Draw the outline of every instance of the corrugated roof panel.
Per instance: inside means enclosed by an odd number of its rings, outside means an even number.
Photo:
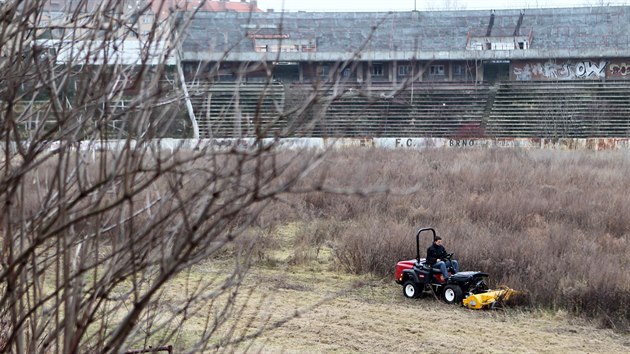
[[[445,51],[460,50],[465,47],[469,33],[478,36],[484,36],[490,19],[490,11],[475,11],[402,12],[394,13],[260,13],[250,14],[228,13],[199,13],[193,21],[192,30],[185,41],[196,45],[183,44],[186,50],[198,50],[213,43],[225,50],[225,44],[234,44],[247,33],[243,26],[267,28],[282,25],[282,32],[296,39],[317,39],[317,53],[336,53],[358,48],[372,34],[368,51],[414,51],[417,43],[419,51]],[[609,6],[555,9],[526,9],[520,31],[522,36],[533,32],[534,38],[530,49],[550,50],[575,49],[576,45],[597,45],[598,48],[628,50],[628,35],[630,31],[630,6],[620,7]],[[508,36],[513,35],[521,10],[496,10],[492,36]],[[237,50],[253,50],[253,45],[240,45]],[[229,42],[223,39],[228,32]],[[243,42],[251,42],[250,38]]]

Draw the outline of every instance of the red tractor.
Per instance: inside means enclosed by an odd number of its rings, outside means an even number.
[[[401,261],[396,264],[395,281],[403,286],[403,294],[408,298],[417,298],[426,293],[431,293],[442,298],[447,304],[462,304],[466,307],[476,309],[493,307],[505,300],[516,292],[510,289],[505,289],[493,291],[489,290],[484,280],[489,274],[477,271],[467,271],[454,273],[452,267],[448,269],[450,278],[446,282],[439,268],[433,268],[428,265],[425,258],[420,258],[420,237],[423,232],[432,234],[429,246],[437,234],[433,228],[420,228],[416,234],[416,259]],[[447,258],[453,257],[450,253]]]

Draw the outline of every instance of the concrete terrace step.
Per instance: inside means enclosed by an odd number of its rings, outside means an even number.
[[[551,82],[517,82],[501,83],[498,88],[494,103],[486,122],[486,132],[495,136],[511,137],[548,136],[588,136],[596,132],[597,136],[627,136],[630,123],[630,81],[612,81],[608,82],[592,81],[569,82],[561,81]]]

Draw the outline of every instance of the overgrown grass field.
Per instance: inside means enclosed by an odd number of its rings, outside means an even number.
[[[630,156],[625,152],[526,151],[514,150],[469,150],[384,151],[359,149],[333,152],[305,184],[326,180],[347,187],[347,192],[359,190],[366,192],[386,185],[394,192],[369,194],[365,197],[317,192],[291,195],[267,208],[259,218],[259,226],[271,233],[289,223],[298,223],[291,259],[292,264],[306,263],[324,249],[331,249],[334,269],[355,274],[370,274],[392,279],[396,261],[415,258],[415,230],[419,227],[434,227],[443,238],[448,251],[454,252],[463,270],[480,270],[490,273],[489,281],[492,286],[505,285],[528,292],[530,307],[559,309],[600,321],[607,326],[627,331],[630,323]],[[263,259],[265,243],[260,241],[258,253]],[[423,254],[430,242],[427,236],[421,250]],[[278,246],[268,241],[265,246],[270,250]]]
[[[613,339],[614,352],[626,352],[630,322],[630,161],[628,152],[587,152],[536,150],[382,150],[361,148],[332,151],[319,160],[318,152],[280,152],[260,167],[275,166],[295,161],[272,182],[278,184],[304,170],[296,185],[286,183],[288,191],[265,201],[262,209],[250,207],[225,220],[213,241],[199,246],[217,250],[198,257],[167,282],[123,347],[132,349],[167,343],[194,352],[218,349],[324,351],[341,350],[403,352],[422,335],[447,334],[427,347],[429,351],[463,351],[488,345],[501,353],[519,347],[534,351],[600,352]],[[393,278],[395,263],[415,257],[415,231],[420,227],[434,227],[443,238],[448,251],[454,252],[463,270],[488,271],[490,287],[506,286],[529,293],[526,311],[507,312],[503,315],[472,311],[431,301],[405,299]],[[114,284],[103,306],[106,321],[89,328],[88,344],[95,340],[102,342],[133,302],[132,293],[150,285],[155,275],[147,270],[137,282],[125,278]],[[158,227],[135,241],[147,243],[156,266],[161,264],[160,247],[168,248],[168,228]],[[186,180],[175,188],[186,197],[208,182],[207,175],[185,172]],[[107,255],[123,234],[112,228],[103,230],[100,252]],[[134,221],[140,225],[159,218],[161,211],[148,208]],[[479,328],[489,328],[503,335],[490,342],[479,338]],[[24,194],[24,210],[38,210],[35,194]],[[41,280],[43,295],[54,291],[54,277]],[[76,224],[75,230],[88,232],[94,227],[87,219]],[[158,179],[147,193],[164,190],[166,181]],[[178,213],[163,224],[178,230]],[[431,240],[426,236],[420,249],[423,256]],[[595,331],[591,321],[614,331]],[[356,342],[356,332],[374,340]],[[422,321],[441,324],[437,327],[421,327]],[[535,318],[540,314],[552,314],[552,320]],[[233,234],[237,235],[223,243],[223,233]],[[42,173],[55,166],[42,165],[38,171]],[[456,332],[452,332],[454,322],[463,324]],[[316,161],[309,170],[301,163]],[[553,314],[561,314],[562,321],[556,321]],[[0,340],[9,338],[0,330]],[[552,346],[561,336],[563,343]],[[128,221],[117,227],[130,227]]]

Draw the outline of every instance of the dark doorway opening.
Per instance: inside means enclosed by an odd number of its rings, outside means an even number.
[[[277,63],[273,71],[273,76],[275,80],[282,81],[291,82],[299,80],[299,67],[297,63]]]
[[[509,71],[510,65],[510,61],[489,61],[484,63],[484,81],[489,82],[493,82],[500,81],[509,80],[510,75]]]

